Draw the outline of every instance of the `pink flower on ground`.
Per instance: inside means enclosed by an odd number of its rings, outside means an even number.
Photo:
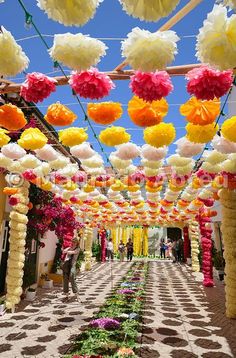
[[[41,73],[35,72],[31,73],[26,75],[26,81],[22,84],[20,92],[20,94],[26,101],[31,102],[38,103],[36,102],[41,102],[45,99],[50,96],[50,94],[56,90],[56,80],[45,75]]]
[[[170,78],[169,74],[165,71],[159,71],[147,73],[138,71],[131,77],[130,87],[133,93],[145,101],[150,102],[157,100],[159,100],[164,97],[168,96],[173,89],[173,85]]]
[[[232,85],[233,79],[233,70],[221,71],[211,68],[207,66],[202,66],[192,70],[187,73],[186,78],[188,81],[187,90],[191,95],[195,95],[198,99],[205,100],[212,100],[216,97],[217,99],[225,95],[229,90]]]
[[[73,72],[70,78],[69,83],[74,91],[80,96],[84,98],[96,99],[100,99],[108,95],[111,90],[116,86],[109,77],[103,73],[99,72],[96,68],[92,68],[87,71],[77,72]]]

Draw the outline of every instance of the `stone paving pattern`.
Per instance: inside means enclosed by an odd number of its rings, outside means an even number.
[[[139,338],[140,348],[138,352],[139,357],[162,358],[192,358],[196,357],[215,358],[236,357],[236,321],[227,319],[224,314],[224,288],[222,283],[217,283],[216,287],[207,289],[203,287],[197,276],[185,265],[173,264],[168,261],[150,261],[143,321]],[[108,263],[95,265],[92,271],[84,273],[77,278],[83,304],[78,303],[74,298],[67,303],[62,303],[62,297],[61,287],[57,287],[51,290],[39,289],[37,299],[25,307],[23,303],[16,314],[7,314],[0,318],[0,357],[6,358],[33,357],[49,357],[60,358],[69,350],[74,337],[80,333],[83,326],[88,324],[93,315],[97,311],[118,281],[122,278],[130,267],[130,263],[113,262],[112,266]]]

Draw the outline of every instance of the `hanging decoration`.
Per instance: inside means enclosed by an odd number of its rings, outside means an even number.
[[[143,72],[137,71],[131,78],[130,86],[129,86],[134,94],[145,101],[150,102],[160,100],[164,97],[168,96],[172,92],[174,88],[169,75],[166,71],[147,72]]]
[[[116,156],[122,160],[132,160],[134,159],[140,155],[140,150],[138,146],[136,144],[132,143],[125,143],[116,147],[117,151],[115,152]]]
[[[236,153],[236,143],[229,141],[223,137],[221,136],[216,135],[212,140],[212,144],[213,148],[221,153],[225,154]]]
[[[29,59],[23,51],[21,47],[16,42],[14,38],[10,32],[6,30],[3,26],[1,26],[0,37],[0,53],[8,55],[6,56],[1,56],[0,61],[0,76],[15,76],[28,68],[29,63]]]
[[[42,148],[47,142],[48,140],[46,136],[37,128],[27,128],[29,129],[25,129],[22,133],[19,140],[18,139],[18,144],[23,148],[29,150],[34,150]]]
[[[235,29],[236,25],[236,18],[234,14],[230,17],[227,16],[227,8],[222,5],[215,5],[212,11],[208,14],[207,18],[204,22],[203,27],[199,31],[197,38],[197,43],[196,47],[197,51],[196,57],[203,63],[207,63],[211,66],[216,67],[220,70],[226,70],[235,68],[236,58],[236,53],[235,49],[236,37]]]
[[[36,103],[41,102],[45,99],[49,97],[51,93],[56,91],[56,85],[57,81],[56,80],[45,75],[41,73],[35,72],[26,75],[26,79],[22,85],[21,84],[20,95],[26,100],[24,101],[32,102]]]
[[[142,127],[152,126],[160,123],[167,114],[168,112],[168,104],[166,100],[164,99],[159,100],[161,101],[156,101],[149,103],[136,96],[135,96],[129,101],[128,106],[128,113],[130,117],[134,124],[135,124]]]
[[[25,156],[26,155],[26,151],[22,148],[16,143],[10,143],[8,144],[3,146],[1,150],[1,153],[7,157],[14,160],[18,160]]]
[[[71,154],[76,157],[82,160],[90,159],[90,158],[94,156],[96,152],[92,149],[90,144],[87,142],[85,142],[79,145],[73,146],[70,149]]]
[[[197,221],[195,220],[193,220],[189,226],[189,231],[191,242],[191,248],[192,264],[192,268],[194,272],[199,272],[200,270],[199,257],[198,259],[199,253],[199,226]]]
[[[194,97],[191,97],[185,104],[181,105],[180,109],[180,113],[187,118],[186,119],[186,120],[193,124],[200,125],[207,125],[213,123],[216,119],[217,117],[220,113],[220,102],[217,98],[212,101],[204,101],[198,100]]]
[[[100,61],[101,57],[106,55],[106,51],[107,47],[104,43],[88,36],[80,33],[76,34],[67,33],[65,34],[58,34],[54,35],[54,40],[53,47],[48,51],[53,60],[58,62],[74,70],[88,70],[92,66],[97,65]]]
[[[15,307],[20,301],[22,292],[23,277],[24,271],[23,272],[25,257],[25,240],[27,233],[27,224],[28,220],[27,216],[29,199],[28,197],[29,193],[29,186],[28,182],[24,182],[23,186],[19,187],[17,193],[11,196],[11,199],[15,199],[16,205],[14,205],[12,210],[10,214],[10,233],[9,237],[10,247],[9,255],[7,265],[8,267],[6,280],[7,284],[6,305],[7,309],[11,309],[14,313]]]
[[[229,6],[231,9],[235,9],[236,7],[236,0],[220,0],[217,2],[222,2],[225,6]]]
[[[7,134],[9,133],[8,131],[1,128],[0,129],[0,147],[7,145],[11,139]]]
[[[59,131],[59,140],[62,144],[66,146],[71,147],[78,145],[84,142],[88,139],[88,135],[86,132],[87,129],[83,128],[72,127],[62,130]]]
[[[163,146],[159,148],[146,144],[142,146],[141,151],[142,157],[149,161],[159,161],[163,159],[164,159],[168,152],[168,150],[167,146]]]
[[[231,142],[236,143],[236,116],[234,116],[229,119],[225,120],[223,124],[222,123],[221,132],[222,134],[225,139]]]
[[[207,143],[211,141],[218,131],[219,130],[219,126],[214,123],[213,123],[206,125],[195,125],[191,123],[188,123],[186,127],[187,134],[186,136],[188,140],[194,143]]]
[[[196,96],[197,99],[202,100],[214,100],[214,98],[219,98],[225,95],[230,89],[232,85],[233,79],[233,70],[224,71],[220,71],[207,66],[201,66],[203,67],[193,69],[187,73],[186,78],[188,81],[187,86],[187,90],[189,94]]]
[[[188,140],[188,138],[184,137],[183,137],[179,139],[174,143],[178,146],[177,147],[176,153],[183,157],[189,157],[191,158],[199,154],[203,151],[204,147],[204,144],[198,143],[194,143]]]
[[[102,103],[89,103],[87,106],[87,111],[88,115],[94,122],[102,125],[106,125],[111,124],[117,120],[121,117],[123,112],[122,107],[120,103],[112,102],[104,102]]]
[[[5,104],[0,107],[0,126],[5,128],[8,130],[12,131],[16,131],[22,129],[27,123],[27,121],[21,109],[14,105],[10,103],[9,104]]]
[[[51,145],[47,144],[46,145],[41,148],[42,149],[35,150],[35,153],[37,157],[41,160],[48,161],[53,161],[57,159],[59,155],[58,153]]]
[[[98,71],[96,68],[92,68],[87,71],[77,72],[73,72],[69,80],[69,83],[76,94],[77,93],[80,97],[86,98],[93,99],[101,99],[109,95],[110,91],[115,88],[115,84],[113,82],[110,77],[103,73]]]
[[[173,141],[175,139],[176,133],[175,129],[172,123],[161,123],[159,124],[154,126],[148,127],[144,130],[144,139],[146,143],[152,146],[157,148],[170,145]]]
[[[129,142],[129,141],[131,137],[126,131],[125,129],[126,128],[113,126],[101,131],[99,136],[99,140],[104,144],[107,146],[114,146]]]
[[[210,226],[210,218],[205,216],[200,215],[205,213],[201,210],[200,212],[199,221],[201,237],[202,255],[202,269],[204,277],[203,284],[206,287],[214,287],[213,274],[212,249],[213,244],[211,238],[212,230]]]
[[[96,10],[99,5],[103,0],[86,0],[86,2],[82,0],[74,0],[62,2],[61,0],[37,0],[37,3],[40,9],[45,11],[49,18],[62,24],[66,26],[82,26],[88,22],[88,21],[94,17]]]
[[[168,31],[159,31],[152,33],[147,30],[143,30],[137,27],[128,34],[128,38],[122,42],[122,55],[133,69],[145,72],[148,72],[165,69],[168,64],[172,63],[177,53],[177,47],[176,43],[179,39],[175,32],[170,30]]]
[[[46,115],[44,117],[47,122],[52,125],[57,126],[66,126],[70,125],[76,120],[77,116],[74,112],[72,112],[69,108],[58,102],[53,104],[48,107]]]

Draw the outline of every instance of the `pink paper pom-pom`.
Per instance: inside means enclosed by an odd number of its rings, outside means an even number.
[[[31,73],[26,75],[26,81],[22,84],[20,92],[20,94],[26,101],[31,102],[38,103],[36,102],[41,102],[48,97],[49,97],[52,92],[55,92],[56,88],[56,80],[45,75],[41,73],[35,72]]]
[[[215,98],[219,98],[225,95],[229,90],[232,84],[233,78],[233,74],[232,70],[222,71],[217,70],[206,66],[202,66],[192,70],[187,73],[186,78],[188,81],[187,90],[191,95],[195,95],[198,99],[205,100],[212,100]]]
[[[116,87],[110,78],[110,77],[100,72],[96,68],[92,68],[87,71],[77,72],[73,72],[70,78],[69,83],[74,91],[80,96],[84,98],[96,99],[100,99],[108,95],[111,90]]]
[[[133,93],[142,99],[148,102],[153,102],[151,101],[159,100],[164,97],[168,96],[173,89],[173,85],[170,78],[169,74],[165,71],[159,71],[147,73],[137,71],[131,78],[130,87]]]

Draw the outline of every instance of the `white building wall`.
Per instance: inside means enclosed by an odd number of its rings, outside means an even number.
[[[58,241],[58,239],[55,233],[55,232],[48,231],[41,240],[45,245],[45,247],[39,249],[37,266],[38,268],[38,277],[43,273],[49,273],[50,268],[50,264],[53,262],[56,250],[56,245]]]

